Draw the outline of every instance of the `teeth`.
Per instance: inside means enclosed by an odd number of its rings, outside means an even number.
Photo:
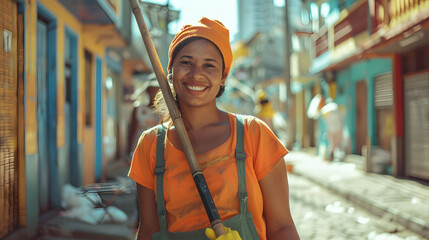
[[[197,86],[192,86],[186,85],[188,89],[190,89],[196,91],[200,91],[205,89],[205,87]]]

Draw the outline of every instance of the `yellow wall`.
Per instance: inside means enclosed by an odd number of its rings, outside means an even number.
[[[26,130],[25,135],[26,154],[33,154],[37,152],[37,117],[36,108],[37,104],[36,81],[36,43],[37,33],[36,28],[37,20],[37,8],[34,3],[31,5],[27,6],[26,10],[25,27],[25,43],[24,55],[25,63],[24,67],[26,75],[26,96],[25,122],[25,126]]]
[[[82,117],[83,131],[84,142],[83,147],[84,155],[83,164],[83,185],[89,184],[95,182],[95,114],[95,104],[93,104],[92,115],[93,119],[92,120],[93,124],[92,127],[85,127],[84,112]],[[92,36],[90,32],[83,32],[82,39],[82,44],[80,49],[81,55],[79,62],[84,63],[84,50],[86,49],[92,53],[94,57],[93,66],[95,72],[95,57],[99,57],[103,59],[105,56],[105,46],[97,42],[96,36]],[[83,89],[80,91],[81,95],[80,102],[83,109],[84,109],[85,98]],[[103,61],[102,71],[103,87],[106,73],[105,61]],[[82,77],[79,79],[83,80],[84,78],[83,64],[79,67],[82,68]],[[95,82],[95,77],[93,80],[92,86],[94,90],[96,89]],[[86,82],[81,81],[80,86],[84,87]],[[103,95],[103,106],[105,106],[106,102]],[[93,93],[93,101],[95,101],[95,90]],[[103,108],[103,113],[102,117],[105,118],[105,111]]]
[[[77,122],[78,132],[77,134],[78,142],[83,145],[83,168],[84,184],[93,183],[95,178],[94,161],[95,152],[94,125],[90,127],[85,127],[85,100],[84,49],[86,49],[103,60],[102,72],[103,86],[106,74],[106,68],[104,59],[106,46],[98,41],[97,37],[90,31],[85,31],[84,25],[63,7],[63,5],[54,0],[39,0],[38,2],[46,8],[51,14],[55,16],[57,23],[57,120],[57,146],[62,147],[65,143],[65,128],[64,109],[65,96],[64,95],[64,51],[65,29],[67,27],[77,35],[78,39],[77,45],[78,51],[78,111]],[[26,83],[26,116],[25,121],[26,133],[26,154],[33,154],[37,153],[37,87],[37,68],[36,70],[37,62],[37,26],[37,6],[36,1],[29,1],[26,7],[25,30],[25,70],[27,82]],[[105,116],[105,96],[103,96],[103,119]],[[93,89],[95,89],[95,79],[93,79]],[[95,114],[95,108],[91,111]]]
[[[26,88],[26,118],[25,122],[26,128],[26,154],[33,154],[37,152],[37,90],[37,68],[36,70],[37,62],[37,5],[34,1],[26,6],[25,39],[26,44],[25,47],[25,71],[27,79]],[[64,37],[65,31],[64,24],[78,34],[79,34],[81,27],[80,23],[57,2],[50,0],[40,0],[39,2],[57,18],[57,105],[57,146],[64,146],[64,63]],[[78,109],[78,119],[82,118],[83,112],[81,108]],[[78,141],[82,141],[82,136],[81,131],[78,131]],[[78,70],[81,77],[82,68],[80,65]],[[78,122],[78,129],[81,129],[82,124]],[[78,80],[83,80],[80,76]]]
[[[64,135],[65,131],[64,120],[64,105],[65,101],[64,90],[64,85],[65,81],[64,76],[64,51],[65,29],[65,25],[78,35],[81,28],[80,22],[72,15],[59,3],[55,1],[51,0],[39,0],[39,2],[55,16],[57,21],[57,65],[57,133],[57,143],[59,147],[63,146],[65,142]],[[82,131],[78,131],[78,141],[82,141],[82,137],[79,133]],[[80,66],[78,66],[78,73],[82,72],[83,68]],[[78,112],[79,116],[83,114],[81,111]]]

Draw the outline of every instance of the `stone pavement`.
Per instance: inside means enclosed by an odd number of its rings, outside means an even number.
[[[424,185],[414,181],[395,178],[387,175],[367,173],[358,169],[354,163],[348,163],[346,158],[345,162],[332,162],[326,161],[311,152],[301,151],[291,151],[286,158],[286,162],[293,165],[293,173],[306,178],[329,189],[372,213],[385,219],[389,219],[402,225],[406,228],[428,239],[429,239],[429,186]]]
[[[422,240],[427,239],[397,223],[382,217],[376,216],[328,189],[315,183],[311,180],[293,173],[289,173],[288,177],[291,213],[297,230],[301,240],[401,240]]]
[[[366,173],[360,170],[355,163],[341,162],[327,162],[310,151],[291,151],[286,158],[286,162],[293,165],[293,173],[309,180],[316,184],[320,185],[345,198],[357,205],[386,220],[383,224],[389,219],[422,236],[429,240],[429,187],[410,180],[399,179],[386,175]],[[124,224],[106,224],[90,225],[77,220],[69,219],[56,215],[43,222],[40,226],[37,240],[52,239],[118,239],[123,240],[135,238],[134,227],[136,216],[136,198],[135,193],[121,196],[102,196],[110,201],[115,197],[115,205],[126,212],[130,219]],[[113,173],[114,177],[125,175],[127,166],[113,166],[113,169],[120,170],[120,173]]]

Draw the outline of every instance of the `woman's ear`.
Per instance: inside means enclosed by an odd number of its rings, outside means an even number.
[[[225,84],[227,76],[224,76],[224,74],[221,80],[221,85],[224,86],[225,86]]]

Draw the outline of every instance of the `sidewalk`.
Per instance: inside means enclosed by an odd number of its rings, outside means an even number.
[[[366,173],[356,168],[355,163],[339,162],[328,162],[310,152],[298,151],[291,151],[286,158],[286,163],[293,163],[293,173],[304,177],[311,180],[316,184],[319,184],[346,198],[355,204],[369,211],[378,216],[391,219],[409,229],[429,239],[429,187],[414,181],[395,178],[391,176],[378,174]]]
[[[82,239],[102,240],[132,240],[136,237],[133,228],[133,222],[129,221],[125,223],[111,223],[91,225],[92,224],[85,223],[78,220],[62,217],[58,215],[42,223],[38,230],[40,235],[35,239],[38,240]]]
[[[117,240],[135,240],[135,227],[138,212],[137,207],[137,198],[134,185],[130,185],[130,181],[126,176],[129,167],[122,161],[116,161],[111,164],[106,174],[112,179],[108,182],[122,187],[114,191],[98,191],[99,197],[109,206],[115,206],[124,212],[127,216],[126,222],[110,222],[94,224],[87,223],[79,220],[62,216],[59,212],[41,221],[38,230],[38,235],[35,240],[61,240],[66,239]],[[102,188],[109,188],[104,185],[100,184]],[[103,215],[106,219],[109,216]]]

